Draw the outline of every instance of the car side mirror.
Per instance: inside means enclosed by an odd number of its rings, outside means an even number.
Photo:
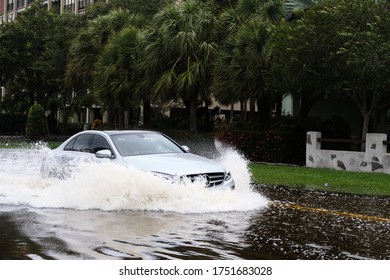
[[[98,158],[106,158],[111,159],[115,158],[115,157],[110,150],[106,149],[102,150],[101,150],[97,152],[96,152],[95,156]]]
[[[190,150],[190,148],[188,146],[184,145],[181,146],[181,147],[185,152],[189,152]]]

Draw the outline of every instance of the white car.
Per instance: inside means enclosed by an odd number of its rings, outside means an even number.
[[[51,151],[51,156],[46,157],[42,164],[41,171],[42,175],[46,177],[52,176],[63,177],[68,176],[66,165],[73,160],[88,156],[98,161],[104,159],[108,159],[115,163],[122,165],[130,165],[147,172],[151,172],[158,176],[172,180],[183,180],[188,177],[191,181],[201,178],[205,183],[205,187],[213,187],[235,189],[235,183],[229,170],[220,164],[209,159],[190,153],[188,147],[179,145],[174,141],[165,135],[161,133],[153,131],[137,130],[117,131],[107,131],[87,130],[76,134],[68,139],[57,148]]]

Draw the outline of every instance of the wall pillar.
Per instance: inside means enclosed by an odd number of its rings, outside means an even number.
[[[65,0],[60,0],[60,14],[63,14],[64,12],[64,4]]]
[[[379,170],[384,168],[383,165],[383,155],[386,154],[387,150],[387,145],[382,142],[387,140],[387,135],[385,134],[373,133],[368,133],[366,137],[365,154],[365,159],[371,166],[371,170],[374,171]]]
[[[318,151],[321,150],[321,143],[316,139],[321,138],[321,132],[314,132],[311,131],[307,132],[306,145],[306,166],[313,167],[315,167],[318,161],[317,159],[318,157]]]

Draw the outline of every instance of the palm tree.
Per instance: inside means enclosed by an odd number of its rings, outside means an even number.
[[[136,66],[138,40],[140,31],[134,27],[127,27],[116,33],[109,39],[97,61],[95,69],[96,69],[93,73],[93,91],[103,103],[113,105],[119,108],[119,127],[124,129],[124,112],[126,107],[132,102],[136,101],[137,98],[134,94],[134,88],[136,73],[135,64]]]
[[[239,102],[243,105],[249,100],[257,100],[261,99],[265,100],[264,84],[262,72],[267,62],[267,50],[266,46],[271,34],[271,27],[266,23],[253,20],[242,25],[239,30],[228,38],[225,43],[217,61],[215,73],[216,77],[215,96],[222,104],[229,104]],[[245,114],[246,110],[245,105],[242,109],[242,120],[246,118]]]
[[[197,123],[196,112],[200,95],[209,95],[209,90],[211,82],[210,74],[214,59],[217,52],[216,43],[216,26],[217,22],[215,17],[200,1],[190,0],[174,5],[169,6],[156,15],[153,21],[155,28],[149,32],[148,36],[147,45],[145,49],[145,57],[138,67],[145,74],[146,82],[143,82],[141,88],[150,88],[152,98],[165,100],[182,99],[184,103],[189,110],[190,130],[197,131]]]
[[[267,50],[267,45],[273,29],[274,23],[279,21],[282,17],[281,6],[282,8],[282,1],[251,0],[241,0],[235,8],[226,10],[221,17],[222,25],[228,38],[221,43],[222,47],[217,60],[215,71],[216,80],[215,93],[217,100],[224,104],[229,104],[241,101],[242,121],[246,119],[246,103],[250,99],[252,116],[254,111],[254,104],[257,99],[258,106],[266,104],[263,117],[268,118],[269,104],[270,100],[268,95],[265,91],[265,87],[262,73],[267,66],[269,54]]]
[[[124,28],[130,26],[136,26],[138,27],[146,25],[146,20],[141,16],[130,14],[128,10],[119,9],[112,11],[106,15],[102,16],[90,21],[86,29],[82,31],[72,43],[70,50],[69,61],[67,67],[66,75],[65,79],[69,87],[79,94],[88,94],[93,87],[93,75],[100,72],[96,68],[99,58],[105,50],[105,47],[111,37]],[[113,108],[109,108],[109,115],[108,122],[109,124],[112,117]],[[103,93],[99,93],[100,98]]]
[[[74,87],[77,86],[86,89],[91,87],[93,67],[96,61],[108,39],[113,33],[117,32],[132,22],[133,18],[127,10],[115,10],[107,14],[89,22],[87,28],[81,31],[77,38],[72,43],[70,50],[68,66],[67,65],[66,81]]]

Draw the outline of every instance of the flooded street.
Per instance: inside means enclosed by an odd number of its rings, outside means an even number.
[[[79,162],[72,178],[65,180],[51,178],[45,179],[40,176],[40,163],[49,151],[44,149],[10,149],[0,150],[0,259],[138,259],[150,260],[163,259],[303,259],[390,259],[390,198],[380,198],[326,193],[296,188],[273,186],[251,185],[246,162],[232,151],[227,151],[218,160],[230,168],[237,184],[236,190],[210,190],[196,184],[176,186],[139,171],[116,166],[106,163]]]

